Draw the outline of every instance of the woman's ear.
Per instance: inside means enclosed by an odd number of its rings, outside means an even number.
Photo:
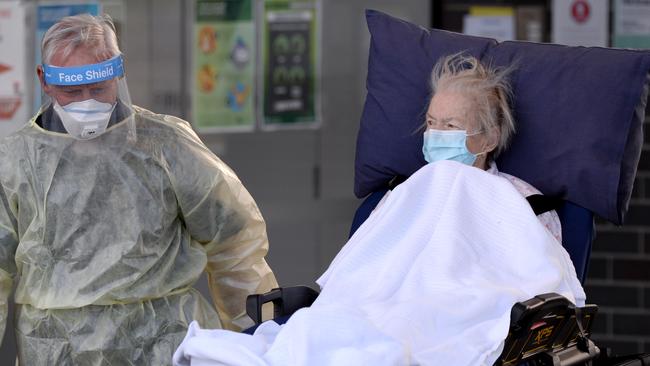
[[[497,127],[492,127],[490,128],[489,128],[486,134],[486,145],[484,149],[483,150],[487,152],[492,152],[497,148],[499,141],[500,137],[500,133]]]

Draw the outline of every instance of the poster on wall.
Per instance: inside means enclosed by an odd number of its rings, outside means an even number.
[[[601,0],[553,0],[552,5],[552,42],[572,46],[597,46],[606,47],[608,44],[608,28],[609,2]]]
[[[650,1],[628,0],[616,0],[614,4],[614,29],[613,46],[624,48],[637,48],[650,49]]]
[[[318,127],[320,123],[319,113],[320,87],[319,83],[320,65],[319,34],[318,36],[319,19],[318,2],[314,0],[296,1],[268,0],[264,2],[262,34],[262,72],[263,78],[260,98],[262,109],[262,129]]]
[[[546,33],[545,24],[546,11],[544,6],[538,5],[530,5],[528,6],[517,6],[515,10],[516,28],[516,39],[534,42],[543,42],[545,33]]]
[[[463,33],[476,36],[493,38],[499,41],[503,41],[515,39],[515,26],[514,11],[513,7],[481,6],[471,6],[468,14],[463,17]]]
[[[25,12],[23,5],[18,1],[0,2],[0,137],[8,135],[26,123],[29,118],[29,106],[27,100],[26,86],[27,76],[25,68],[26,60],[25,33],[26,35]]]
[[[36,12],[35,57],[36,63],[41,63],[41,45],[43,37],[48,29],[63,17],[86,13],[94,15],[99,15],[101,10],[100,5],[96,2],[59,2],[49,2],[37,6]],[[36,113],[42,105],[42,93],[40,83],[35,75],[34,84],[34,100],[32,113]]]
[[[255,128],[255,29],[252,0],[197,0],[195,4],[195,19],[193,37],[192,88],[192,120],[195,128],[204,132],[215,131],[249,131]]]

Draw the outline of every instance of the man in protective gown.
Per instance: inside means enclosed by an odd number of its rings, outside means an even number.
[[[122,59],[111,18],[82,15],[62,19],[45,33],[42,46],[43,63],[36,70],[48,100],[34,118],[18,131],[0,141],[0,332],[6,324],[8,298],[15,283],[17,358],[22,365],[170,365],[172,354],[185,335],[189,323],[196,319],[204,328],[241,329],[252,324],[245,314],[245,296],[270,290],[278,285],[264,258],[268,249],[265,223],[256,204],[235,174],[200,141],[187,122],[171,116],[155,114],[131,104]],[[205,269],[207,273],[214,308],[192,286]]]

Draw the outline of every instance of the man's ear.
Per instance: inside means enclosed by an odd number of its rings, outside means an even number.
[[[50,86],[45,82],[44,77],[44,72],[42,66],[43,65],[37,65],[36,69],[37,75],[41,85],[42,90],[47,94],[49,95],[51,90],[51,86]]]

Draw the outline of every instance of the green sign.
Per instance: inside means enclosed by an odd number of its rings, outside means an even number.
[[[319,97],[318,62],[319,58],[317,33],[317,3],[313,0],[292,1],[272,0],[264,2],[262,51],[263,59],[263,94],[261,98],[263,111],[263,123],[264,127],[275,126],[318,125],[317,105]]]
[[[196,0],[195,14],[196,14],[193,36],[192,101],[192,118],[194,126],[200,130],[253,130],[255,123],[254,95],[255,47],[255,30],[253,18],[252,0]]]
[[[616,0],[614,6],[614,29],[613,46],[623,48],[631,48],[650,49],[650,1],[645,0],[641,1],[637,0]]]

